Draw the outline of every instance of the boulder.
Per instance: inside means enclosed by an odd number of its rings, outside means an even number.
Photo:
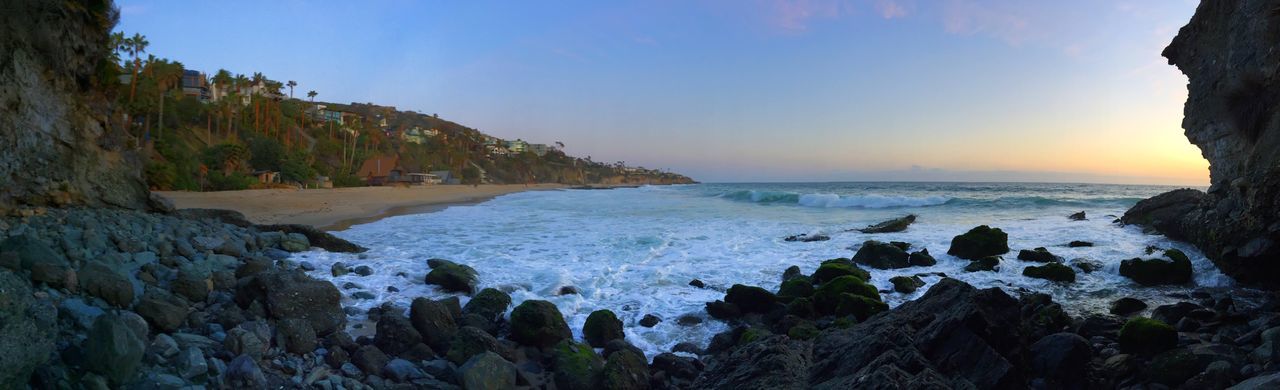
[[[510,339],[520,344],[538,347],[548,347],[566,339],[572,339],[572,334],[563,317],[556,306],[550,302],[541,300],[526,300],[516,307],[512,312],[510,317],[511,329]]]
[[[289,224],[282,225],[258,225],[257,230],[265,232],[282,232],[288,234],[301,234],[307,239],[309,246],[321,248],[329,252],[344,253],[356,253],[365,252],[367,249],[337,237],[329,233],[309,225]]]
[[[419,368],[413,363],[407,360],[401,359],[393,359],[386,364],[383,368],[381,374],[387,378],[399,382],[406,382],[413,379],[425,378],[427,375],[423,370]]]
[[[376,323],[376,331],[373,344],[386,353],[396,356],[400,355],[416,345],[423,342],[422,333],[411,323],[410,319],[406,317],[397,310],[391,310],[382,313]],[[440,343],[439,345],[443,346],[448,344]]]
[[[223,341],[223,346],[231,353],[237,355],[246,355],[256,359],[262,357],[269,346],[269,340],[265,340],[252,331],[242,327],[236,327],[227,332],[227,336]]]
[[[842,301],[849,301],[849,298],[841,297],[845,294],[867,298],[877,301],[880,299],[878,290],[855,276],[842,276],[828,282],[817,289],[813,296],[814,307],[819,313],[828,314],[835,314]]]
[[[1029,266],[1024,269],[1022,274],[1027,277],[1043,279],[1057,282],[1072,283],[1076,282],[1076,273],[1072,268],[1058,263],[1049,263],[1042,266]]]
[[[89,333],[84,346],[84,360],[87,369],[102,375],[118,385],[126,383],[134,376],[142,360],[146,347],[144,340],[139,338],[116,314],[104,314],[96,319]]]
[[[609,355],[601,373],[601,387],[607,389],[630,390],[646,390],[650,388],[650,380],[647,361],[643,356],[629,350],[620,350]]]
[[[895,291],[906,294],[914,293],[919,288],[924,286],[926,283],[917,276],[913,276],[909,277],[905,276],[895,276],[890,279],[890,281],[893,285]]]
[[[1146,378],[1152,382],[1174,387],[1178,386],[1202,371],[1207,362],[1201,364],[1195,355],[1184,349],[1174,349],[1157,355],[1152,358],[1144,371]]]
[[[456,364],[462,364],[471,358],[481,353],[492,352],[512,361],[512,350],[488,333],[481,329],[469,326],[465,326],[458,329],[449,343],[449,349],[445,359]]]
[[[872,298],[851,293],[842,293],[837,299],[836,307],[833,314],[839,317],[851,316],[855,318],[859,321],[863,321],[875,314],[888,310],[888,306],[877,298]]]
[[[1149,307],[1146,303],[1136,298],[1124,297],[1113,302],[1110,308],[1110,313],[1112,314],[1124,316],[1130,315],[1141,311]]]
[[[911,265],[908,262],[909,255],[901,248],[895,245],[874,240],[868,240],[863,243],[852,259],[855,263],[864,265],[878,269],[890,269],[905,268]]]
[[[382,368],[391,360],[386,354],[373,345],[366,345],[357,349],[351,356],[351,361],[354,365],[367,374],[374,375],[380,375]]]
[[[735,284],[728,289],[725,298],[725,302],[735,305],[744,313],[765,313],[773,309],[777,304],[777,299],[775,295],[760,287]]]
[[[1158,320],[1140,317],[1135,317],[1125,323],[1119,334],[1119,341],[1121,352],[1148,355],[1153,355],[1174,348],[1178,341],[1178,333],[1173,327]]]
[[[566,340],[555,345],[551,353],[553,376],[557,389],[576,389],[587,390],[600,388],[600,376],[604,363],[590,346],[576,343]]]
[[[1068,219],[1074,221],[1082,221],[1087,220],[1086,213],[1083,211],[1079,211],[1081,212],[1074,213],[1068,216]]]
[[[661,318],[652,314],[645,314],[638,323],[642,326],[647,328],[651,328],[655,326],[663,320]]]
[[[1168,259],[1146,259],[1136,258],[1122,261],[1120,267],[1120,274],[1129,278],[1142,285],[1155,285],[1182,284],[1190,282],[1192,277],[1192,264],[1185,254],[1175,249],[1171,249],[1164,252],[1164,256]]]
[[[458,326],[449,308],[440,302],[420,297],[413,300],[410,307],[409,321],[420,336],[422,341],[434,349],[443,351],[448,349],[448,343],[457,330]]]
[[[468,294],[473,293],[478,282],[478,274],[474,269],[466,265],[459,264],[445,260],[437,259],[433,259],[428,261],[431,267],[431,271],[426,276],[424,281],[428,284],[437,285],[446,292],[460,292]]]
[[[793,279],[804,276],[802,272],[798,266],[792,265],[785,269],[782,275],[782,281],[786,282],[785,281]]]
[[[490,321],[495,321],[502,318],[508,308],[511,304],[511,299],[509,295],[499,290],[491,288],[486,288],[474,295],[462,309],[462,313],[472,314],[476,314]]]
[[[693,279],[687,284],[690,286],[698,288],[705,288],[706,286],[704,282],[698,279]]]
[[[592,347],[603,348],[608,342],[612,340],[625,338],[622,322],[616,316],[612,311],[605,309],[603,310],[597,310],[591,313],[586,320],[583,329],[584,338]]]
[[[1093,247],[1094,243],[1086,241],[1082,241],[1076,240],[1068,243],[1067,246],[1071,248],[1088,247]]]
[[[181,327],[188,315],[188,304],[183,299],[158,288],[149,288],[144,296],[135,307],[134,311],[145,319],[149,325],[162,332],[172,332]]]
[[[1103,264],[1100,262],[1092,260],[1085,258],[1079,258],[1071,260],[1070,265],[1079,269],[1085,273],[1091,273],[1098,270],[1103,268]]]
[[[810,278],[814,284],[822,284],[841,276],[852,275],[866,281],[870,281],[870,273],[856,266],[852,260],[843,258],[823,261]]]
[[[988,256],[970,262],[964,269],[967,272],[994,271],[998,268],[1002,259],[1000,256]]]
[[[998,228],[992,228],[986,225],[981,225],[953,238],[950,248],[947,253],[962,259],[977,260],[992,256],[1000,255],[1009,252],[1007,241],[1007,234]]]
[[[281,248],[289,252],[302,252],[310,249],[310,242],[306,236],[298,233],[287,233],[280,243]]]
[[[257,274],[238,283],[235,296],[236,303],[242,308],[248,308],[254,302],[261,304],[269,318],[279,320],[295,318],[307,320],[319,336],[327,335],[339,329],[345,324],[346,318],[340,303],[341,295],[336,287],[330,283],[312,278],[297,270],[274,270]]]
[[[897,218],[874,224],[858,230],[859,232],[869,234],[898,232],[905,231],[910,224],[914,223],[917,217],[914,215],[908,215],[903,217]]]
[[[777,296],[778,300],[786,302],[796,298],[807,297],[812,295],[814,291],[813,285],[808,277],[799,277],[784,281],[780,287]]]
[[[742,316],[742,311],[737,306],[720,300],[705,303],[705,308],[708,314],[713,318],[724,320],[734,319]],[[682,316],[678,321],[684,324],[686,319],[690,316]],[[702,320],[692,317],[700,322]]]
[[[246,389],[256,389],[267,388],[267,379],[259,367],[255,359],[246,355],[239,355],[227,364],[226,371],[222,373],[223,378],[222,382],[229,388]]]
[[[515,388],[517,373],[516,367],[496,354],[490,352],[486,352],[473,357],[459,368],[462,387],[468,390],[510,390]]]
[[[77,274],[78,279],[81,290],[88,294],[102,299],[111,305],[122,308],[129,307],[135,298],[134,286],[126,276],[119,273],[102,263],[91,261],[84,265]]]
[[[936,265],[937,261],[928,251],[926,248],[913,253],[911,253],[908,259],[908,264],[911,266],[931,266]]]
[[[810,370],[813,363],[812,344],[806,341],[795,341],[783,336],[774,336],[734,348],[728,352],[714,356],[707,364],[705,369],[690,388],[707,389],[803,389],[812,387],[810,381]]]
[[[1031,359],[1031,367],[1035,375],[1065,388],[1074,388],[1087,387],[1087,369],[1093,353],[1089,341],[1076,334],[1063,332],[1052,334],[1041,338],[1031,346],[1028,352]]]
[[[283,347],[287,352],[302,355],[309,353],[315,350],[317,345],[317,337],[316,333],[309,322],[305,320],[296,318],[291,318],[278,321],[276,330],[277,332],[277,345]]]
[[[35,300],[29,283],[8,270],[0,269],[0,344],[4,351],[0,355],[0,388],[25,388],[34,370],[45,363],[55,350],[55,336],[57,335],[56,310],[48,303]],[[95,327],[102,316],[94,320]]]
[[[1038,247],[1031,250],[1021,250],[1016,258],[1019,260],[1046,263],[1063,261],[1061,258],[1053,254],[1043,247]]]

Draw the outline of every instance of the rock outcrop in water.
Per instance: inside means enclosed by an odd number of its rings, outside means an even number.
[[[135,151],[134,140],[107,117],[107,100],[92,87],[97,83],[116,80],[99,80],[109,49],[109,34],[118,17],[110,1],[69,2],[34,0],[6,1],[0,14],[0,146],[5,152],[0,154],[0,211],[26,206],[47,206],[86,205],[141,209],[147,205],[148,193],[141,175],[142,160]]]
[[[1274,49],[1280,42],[1280,1],[1203,1],[1191,19],[1162,54],[1189,78],[1189,94],[1184,111],[1183,127],[1188,138],[1210,163],[1211,186],[1206,193],[1194,190],[1179,190],[1141,202],[1123,216],[1123,222],[1148,225],[1169,237],[1194,243],[1226,273],[1243,282],[1275,288],[1280,286],[1280,124],[1280,53]]]

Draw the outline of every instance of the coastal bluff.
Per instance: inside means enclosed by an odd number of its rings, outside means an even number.
[[[115,123],[123,123],[109,116],[108,100],[93,87],[102,82],[101,72],[110,50],[109,35],[119,16],[111,1],[55,2],[35,0],[6,1],[0,16],[0,150],[0,212],[30,206],[82,206],[139,209],[147,207],[148,193],[142,174],[143,159],[136,151],[136,140]]]
[[[1194,243],[1226,273],[1241,282],[1273,289],[1280,288],[1280,208],[1280,114],[1280,53],[1274,49],[1280,41],[1280,1],[1204,1],[1162,54],[1190,79],[1182,126],[1188,139],[1199,148],[1210,163],[1211,185],[1206,192],[1195,190],[1178,190],[1140,202],[1124,215],[1122,222],[1145,225],[1169,237]]]

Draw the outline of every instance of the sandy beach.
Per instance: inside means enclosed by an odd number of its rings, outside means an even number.
[[[258,224],[307,224],[326,230],[343,230],[352,225],[371,222],[390,216],[437,211],[452,205],[479,203],[497,196],[523,191],[559,189],[567,187],[559,184],[541,184],[537,185],[443,185],[405,188],[389,187],[367,187],[293,190],[281,189],[210,192],[191,192],[161,191],[155,192],[173,201],[177,208],[209,208],[234,210],[242,213],[251,221]]]

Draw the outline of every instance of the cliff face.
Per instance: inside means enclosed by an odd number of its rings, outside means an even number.
[[[1207,194],[1185,191],[1166,194],[1141,202],[1125,215],[1124,222],[1146,224],[1171,237],[1195,243],[1223,270],[1240,281],[1275,288],[1280,285],[1280,165],[1280,72],[1280,0],[1206,0],[1200,4],[1194,16],[1162,54],[1189,78],[1189,96],[1185,105],[1183,126],[1188,139],[1200,148],[1204,157],[1210,162],[1211,185]]]
[[[118,16],[110,0],[65,1],[29,0],[5,0],[0,13],[0,151],[0,211],[24,206],[77,205],[139,209],[145,207],[148,193],[141,175],[142,159],[131,149],[129,136],[111,125],[106,112],[107,100],[91,89],[93,80],[109,51],[109,34]]]

